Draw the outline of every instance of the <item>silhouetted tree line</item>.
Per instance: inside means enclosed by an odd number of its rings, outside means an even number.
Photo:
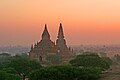
[[[96,80],[101,76],[99,76],[101,72],[99,69],[93,68],[95,69],[91,68],[80,68],[71,66],[67,66],[61,65],[62,66],[57,66],[45,67],[38,70],[32,72],[32,74],[31,72],[29,76],[29,80]]]
[[[80,67],[87,67],[100,68],[102,70],[104,70],[109,69],[112,64],[112,60],[110,58],[106,57],[100,57],[99,55],[95,54],[81,54],[83,55],[78,55],[76,58],[71,60],[70,62],[73,66]]]
[[[57,64],[58,66],[53,65],[51,66],[42,66],[41,63],[35,60],[30,60],[27,54],[22,54],[20,55],[12,56],[0,57],[0,80],[26,80],[24,79],[33,80],[97,80],[100,76],[102,70],[105,70],[109,68],[112,63],[112,61],[108,58],[102,58],[97,55],[90,54],[88,55],[79,55],[77,56],[73,59],[68,62],[69,64],[70,65],[65,64],[63,65]],[[55,60],[60,61],[57,58],[60,56],[52,56]],[[53,62],[56,63],[51,57],[48,57],[48,61],[49,59]]]

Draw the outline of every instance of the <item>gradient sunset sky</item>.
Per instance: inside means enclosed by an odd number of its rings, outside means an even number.
[[[44,24],[47,24],[49,32],[50,32],[52,41],[55,41],[57,37],[57,34],[60,21],[63,25],[64,30],[65,34],[65,38],[67,39],[67,43],[70,45],[89,44],[120,44],[120,0],[0,0],[0,46],[7,45],[18,45],[29,46],[34,43],[40,40],[41,38],[41,32],[42,34],[44,28]]]

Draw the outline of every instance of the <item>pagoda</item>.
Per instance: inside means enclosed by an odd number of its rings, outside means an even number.
[[[47,28],[47,27],[46,23],[45,26],[44,30],[42,34],[42,38],[40,42],[35,43],[35,45],[33,45],[32,44],[31,49],[29,53],[29,57],[32,59],[36,59],[40,61],[40,62],[44,62],[47,61],[46,58],[48,55],[52,55],[56,54],[60,56],[62,60],[68,59],[71,55],[72,53],[71,49],[67,47],[66,41],[64,37],[64,34],[61,22],[60,24],[58,34],[56,42],[56,45],[55,42],[54,42],[50,39],[50,35]]]

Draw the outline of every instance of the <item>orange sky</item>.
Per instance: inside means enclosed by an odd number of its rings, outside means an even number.
[[[120,44],[120,0],[0,0],[0,45],[25,45],[30,46],[28,45],[32,44],[41,39],[41,34],[43,30],[45,22],[48,26],[48,28],[51,35],[52,40],[55,41],[56,39],[59,23],[62,22],[65,33],[66,38],[69,45],[76,44]]]

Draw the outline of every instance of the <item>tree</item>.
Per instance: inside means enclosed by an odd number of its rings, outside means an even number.
[[[6,68],[9,67],[9,64],[11,60],[11,57],[9,56],[5,56],[7,57],[0,57],[0,69]]]
[[[21,78],[17,75],[7,73],[3,71],[0,71],[0,80],[21,80]]]
[[[16,75],[17,73],[18,72],[14,69],[10,67],[6,68],[4,68],[1,70],[7,73]]]
[[[40,63],[34,60],[29,60],[31,59],[27,58],[20,56],[16,56],[11,59],[11,63],[8,65],[15,70],[16,70],[16,71],[20,77],[24,80],[25,80],[25,79],[32,70],[39,69],[41,67]]]
[[[4,58],[9,57],[11,57],[11,54],[7,53],[2,53],[1,52],[0,57]]]
[[[113,61],[108,57],[102,57],[103,60],[111,66],[113,63]]]
[[[101,71],[95,68],[96,69],[86,68],[81,68],[70,66],[50,66],[52,67],[48,67],[42,68],[38,70],[33,71],[29,76],[29,80],[94,80],[98,79],[101,72]]]
[[[104,70],[109,68],[110,67],[109,63],[106,62],[108,61],[106,61],[102,58],[95,54],[84,54],[86,55],[82,54],[84,55],[79,55],[74,59],[69,62],[74,66],[85,67],[95,67],[100,68]]]

